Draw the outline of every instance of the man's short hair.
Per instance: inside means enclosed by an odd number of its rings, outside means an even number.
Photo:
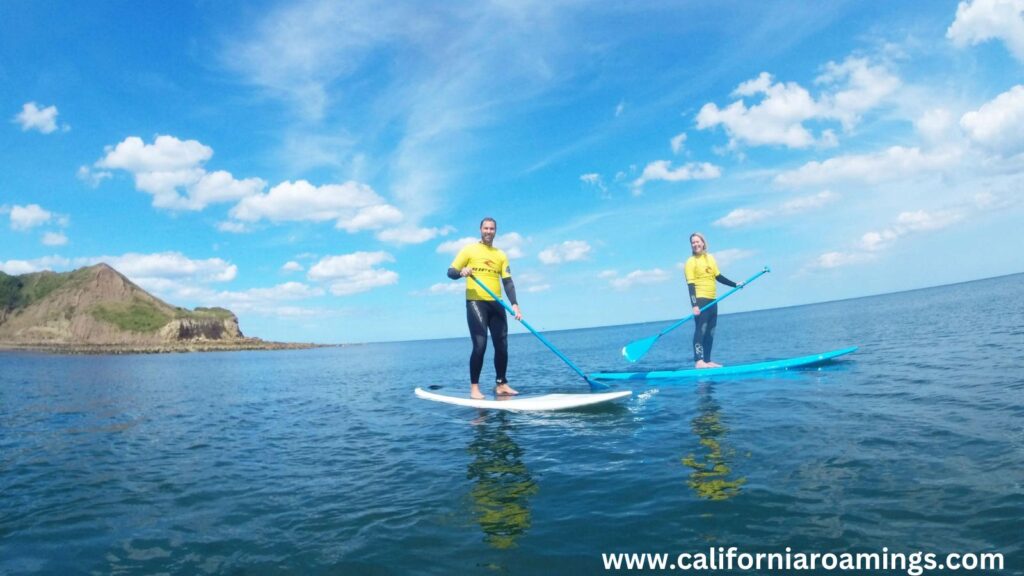
[[[495,224],[495,228],[497,225],[496,221],[493,217],[489,217],[489,216],[482,219],[479,226],[482,228],[483,224],[488,221],[492,222]]]

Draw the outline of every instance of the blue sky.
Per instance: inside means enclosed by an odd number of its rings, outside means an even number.
[[[462,286],[444,277],[451,259],[486,214],[499,220],[497,244],[509,253],[523,314],[538,329],[549,330],[678,318],[688,313],[681,264],[689,254],[688,233],[702,230],[727,277],[743,280],[769,264],[773,272],[723,305],[723,313],[848,298],[1024,271],[1021,191],[1024,169],[1024,0],[909,3],[852,2],[640,2],[621,7],[595,2],[282,2],[73,3],[46,1],[0,2],[0,152],[0,269],[12,275],[43,269],[63,271],[104,260],[175,306],[226,306],[237,313],[245,334],[286,341],[349,342],[464,336]]]

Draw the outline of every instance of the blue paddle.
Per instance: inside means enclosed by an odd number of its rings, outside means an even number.
[[[625,358],[631,362],[635,362],[642,358],[650,349],[659,338],[693,318],[695,315],[691,314],[658,333],[657,335],[632,342],[623,347],[622,354]],[[737,286],[722,296],[709,303],[699,310],[703,312],[729,296],[741,288]],[[763,270],[752,276],[743,282],[743,287],[752,282],[762,275],[770,271],[769,267],[765,266]]]
[[[531,326],[526,320],[520,319],[519,322],[523,325],[535,336],[569,366],[593,388],[607,388],[602,384],[596,384],[590,381],[581,369],[579,368],[544,337]],[[478,279],[474,275],[468,276],[474,281],[505,308],[510,313],[515,317],[515,312],[502,298],[497,295]]]

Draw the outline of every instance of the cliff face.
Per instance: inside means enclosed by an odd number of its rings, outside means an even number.
[[[224,309],[199,309],[192,311],[172,306],[152,296],[105,263],[65,273],[42,272],[17,276],[1,275],[0,280],[0,342],[23,344],[111,345],[142,346],[207,341],[234,341],[244,339],[234,314]]]

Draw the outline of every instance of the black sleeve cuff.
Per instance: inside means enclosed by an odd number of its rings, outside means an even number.
[[[462,277],[459,270],[453,267],[449,267],[447,271],[447,275],[451,280],[456,280]]]
[[[735,282],[723,276],[723,275],[719,274],[716,278],[717,281],[727,286],[736,287],[737,285]]]

